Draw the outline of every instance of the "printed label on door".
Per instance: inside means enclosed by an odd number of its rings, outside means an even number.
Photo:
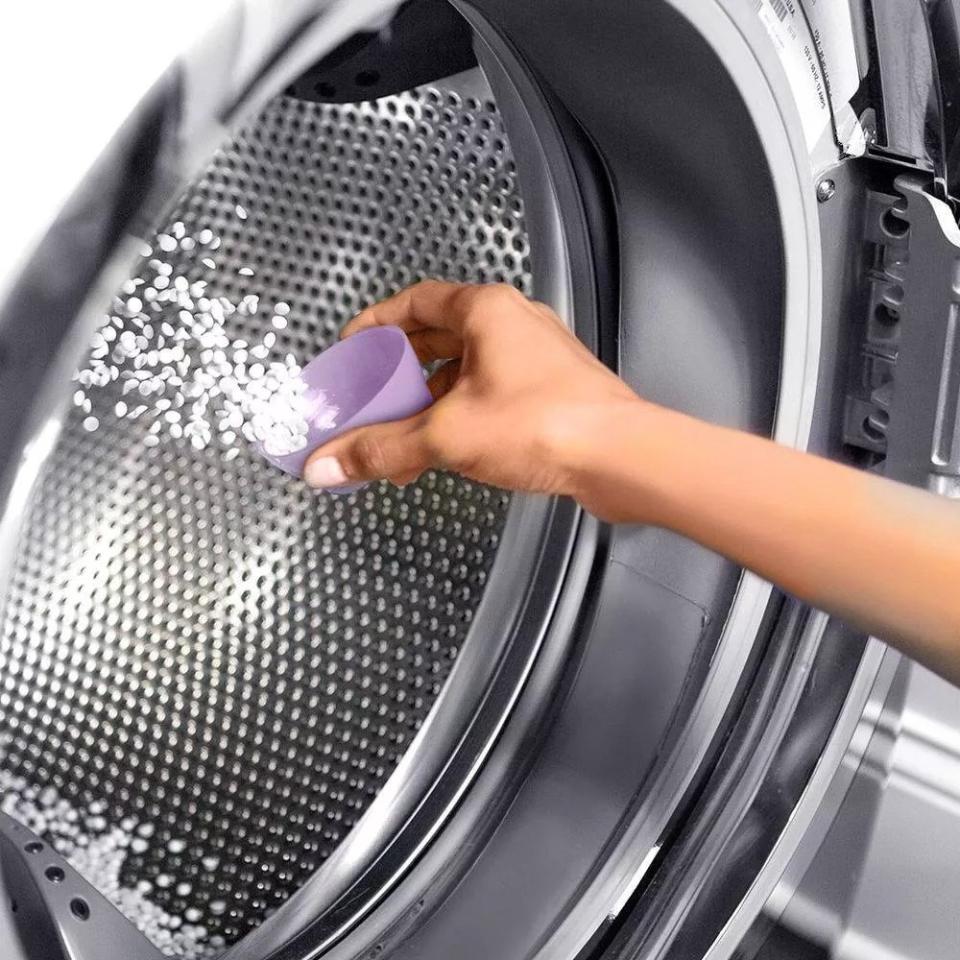
[[[815,44],[819,54],[835,115],[847,104],[857,91],[861,81],[849,4],[846,0],[802,0]]]
[[[813,151],[831,122],[828,88],[820,63],[815,42],[802,12],[793,0],[754,0],[757,13],[777,51],[798,105],[805,138],[809,150]]]

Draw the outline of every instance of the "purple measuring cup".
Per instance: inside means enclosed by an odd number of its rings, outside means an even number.
[[[307,458],[319,446],[352,429],[370,424],[403,419],[421,411],[433,402],[421,366],[405,334],[397,327],[386,326],[366,329],[338,342],[318,355],[303,368],[299,378],[306,383],[307,423],[306,446],[295,452],[278,456],[268,455],[258,443],[258,451],[271,463],[288,474],[301,478]],[[347,493],[362,488],[362,483],[329,491],[336,493]]]

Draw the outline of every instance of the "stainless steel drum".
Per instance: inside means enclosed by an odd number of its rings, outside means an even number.
[[[134,260],[145,241],[160,247],[175,289],[200,283],[232,304],[259,293],[261,308],[223,312],[234,343],[274,332],[273,356],[312,357],[358,309],[420,276],[508,281],[550,305],[594,354],[652,402],[900,478],[953,490],[955,458],[930,463],[930,439],[942,424],[939,343],[949,344],[960,249],[950,200],[960,193],[960,116],[949,80],[960,61],[960,8],[952,0],[925,5],[716,0],[283,0],[207,0],[109,16],[83,5],[85,43],[62,43],[45,98],[34,69],[2,209],[16,209],[16,250],[0,251],[0,946],[1,960],[158,960],[161,953],[228,960],[677,960],[775,955],[775,943],[862,944],[877,919],[853,902],[881,903],[860,863],[888,865],[903,822],[930,825],[933,793],[918,757],[946,757],[955,738],[947,696],[893,652],[693,542],[659,529],[599,523],[567,498],[511,496],[436,473],[401,491],[380,484],[345,499],[314,495],[237,446],[191,444],[115,409],[121,379],[70,406],[70,377],[104,307],[137,315],[141,288],[121,283],[159,268]],[[881,802],[875,771],[890,769],[886,782],[923,784],[924,805]],[[957,942],[925,919],[909,943]],[[851,876],[847,899],[835,897],[835,862]],[[80,103],[83,123],[56,124]]]
[[[233,942],[289,896],[333,851],[389,776],[431,708],[469,629],[498,545],[508,502],[506,494],[433,472],[401,491],[382,483],[345,499],[318,495],[272,469],[247,448],[229,464],[219,444],[198,452],[181,439],[145,447],[149,417],[133,421],[102,412],[96,433],[83,430],[84,411],[75,407],[33,497],[0,627],[0,726],[6,734],[1,767],[8,776],[7,804],[85,863],[108,893],[140,923],[151,923],[145,900],[204,933],[197,944]],[[476,70],[456,82],[356,105],[321,104],[280,96],[215,157],[169,215],[191,237],[207,229],[223,239],[211,270],[202,247],[163,255],[179,274],[207,281],[210,296],[256,294],[292,305],[274,350],[307,359],[334,340],[341,325],[364,306],[423,276],[505,281],[529,289],[528,253],[514,167],[496,107]],[[231,336],[261,336],[270,319],[262,313],[227,318]],[[119,830],[113,858],[89,859],[81,848]],[[52,814],[53,792],[65,806]]]

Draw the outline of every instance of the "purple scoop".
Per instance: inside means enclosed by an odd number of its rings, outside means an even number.
[[[299,378],[306,383],[307,423],[306,445],[296,452],[277,456],[268,455],[258,444],[259,452],[271,463],[288,474],[301,478],[307,458],[317,447],[350,430],[370,424],[403,419],[421,411],[433,401],[420,364],[405,334],[396,327],[385,326],[367,329],[338,342],[318,355],[303,368]],[[363,485],[356,485],[333,492],[349,492]]]

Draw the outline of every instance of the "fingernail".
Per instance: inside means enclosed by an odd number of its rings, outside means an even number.
[[[326,488],[340,486],[346,483],[347,477],[338,460],[334,457],[321,457],[309,462],[306,466],[304,472],[304,481],[313,488]]]

